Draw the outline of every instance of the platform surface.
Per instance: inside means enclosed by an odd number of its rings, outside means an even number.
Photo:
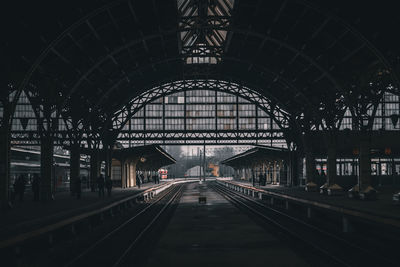
[[[258,225],[220,195],[208,187],[208,184],[190,183],[184,192],[182,197],[173,217],[166,228],[148,262],[147,266],[176,266],[192,267],[227,266],[231,267],[238,266],[310,266],[284,242],[279,240],[265,229]],[[199,204],[199,196],[206,196],[206,204]]]
[[[24,201],[15,200],[13,208],[5,213],[1,214],[0,227],[0,240],[7,238],[16,234],[20,234],[50,224],[57,222],[70,217],[82,214],[86,212],[101,208],[114,202],[130,196],[150,188],[164,184],[165,182],[161,180],[160,184],[148,183],[142,184],[141,188],[136,187],[123,189],[119,188],[113,188],[111,197],[107,197],[107,192],[105,189],[105,196],[100,198],[97,191],[92,193],[88,190],[84,190],[79,200],[75,197],[71,196],[69,192],[62,192],[56,193],[54,200],[46,202],[34,202],[32,192],[25,193]]]
[[[318,192],[309,192],[305,191],[304,187],[288,187],[276,185],[272,185],[260,186],[256,184],[256,188],[264,190],[287,195],[316,202],[325,203],[330,205],[375,215],[382,217],[396,219],[400,220],[400,205],[395,204],[392,199],[393,193],[398,192],[400,188],[379,188],[378,191],[379,191],[377,200],[368,200],[352,199],[348,198],[347,194],[333,196],[323,195]],[[248,186],[252,186],[252,183],[245,181],[230,180],[232,182]]]

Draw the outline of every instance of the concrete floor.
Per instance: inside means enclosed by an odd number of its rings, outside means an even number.
[[[60,192],[56,194],[54,200],[45,203],[39,202],[34,202],[32,192],[27,192],[23,202],[16,200],[12,209],[1,215],[0,226],[0,239],[6,238],[36,229],[40,227],[55,223],[70,217],[82,214],[89,211],[100,208],[154,186],[159,186],[152,183],[145,183],[139,190],[137,187],[124,189],[118,188],[113,188],[111,197],[107,197],[107,191],[104,198],[99,198],[98,192],[91,192],[87,190],[83,191],[80,199],[70,196],[70,192]]]
[[[215,266],[310,266],[304,260],[283,242],[251,220],[248,216],[242,213],[220,195],[208,188],[207,184],[192,183],[188,185],[184,193],[173,217],[162,235],[158,244],[149,259],[147,266],[180,266],[191,267],[200,266],[204,267]],[[207,197],[207,204],[198,204],[198,195]]]
[[[378,199],[369,201],[348,198],[347,194],[344,193],[341,195],[334,196],[322,195],[318,192],[306,192],[303,187],[288,187],[273,185],[259,186],[256,183],[256,187],[268,191],[270,191],[296,197],[303,199],[324,203],[334,206],[360,211],[378,216],[387,218],[400,219],[400,211],[399,206],[394,203],[392,199],[393,193],[399,192],[400,188],[394,186],[392,187],[387,187],[377,188],[378,192]],[[250,186],[253,185],[249,182],[239,181],[233,180],[233,182],[243,184]]]

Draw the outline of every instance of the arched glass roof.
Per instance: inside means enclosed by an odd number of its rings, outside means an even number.
[[[286,143],[280,126],[263,107],[240,96],[210,89],[190,89],[162,96],[149,102],[133,113],[121,130],[118,139],[125,146],[141,145],[154,143],[171,144],[257,144],[265,144],[282,147],[286,147]]]

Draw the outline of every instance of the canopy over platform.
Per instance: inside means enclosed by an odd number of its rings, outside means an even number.
[[[289,151],[286,149],[282,149],[257,145],[253,148],[244,152],[229,158],[221,162],[222,164],[230,166],[234,168],[244,168],[253,166],[258,164],[262,162],[266,162],[279,161],[288,159],[289,155]]]
[[[137,162],[137,169],[144,170],[158,170],[160,167],[170,165],[175,163],[176,161],[174,158],[158,145],[146,145],[142,146],[127,148],[117,149],[113,150],[112,158],[122,161],[131,161],[136,159],[140,159]]]

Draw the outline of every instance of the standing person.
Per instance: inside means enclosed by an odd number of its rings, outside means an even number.
[[[19,200],[22,201],[23,201],[25,189],[26,181],[24,175],[21,174],[18,178],[16,186],[17,188],[17,192],[19,195]]]
[[[89,187],[87,185],[87,180],[85,175],[81,176],[81,184],[83,184],[84,188],[85,188]]]
[[[136,175],[136,182],[139,189],[140,189],[141,185],[141,183],[140,176],[138,175]]]
[[[18,194],[17,185],[18,178],[15,178],[14,180],[13,187],[13,191],[11,195],[11,199],[14,204],[16,198]]]
[[[157,175],[154,173],[152,177],[155,185],[156,183],[157,185]]]
[[[265,180],[264,174],[264,172],[263,174],[261,170],[259,177],[258,175],[258,177],[260,184],[260,186],[264,186],[265,185],[264,178]]]
[[[39,177],[37,173],[33,174],[32,186],[32,190],[34,195],[34,201],[38,201],[39,199],[39,190],[40,188]]]
[[[97,182],[98,184],[99,193],[99,197],[104,197],[104,186],[105,182],[104,180],[104,176],[101,174],[98,178]]]
[[[89,176],[84,176],[85,178],[86,184],[86,188],[89,188],[87,189],[91,188],[91,186]]]
[[[108,195],[108,197],[111,197],[112,185],[112,180],[108,177],[106,180],[106,185],[105,183]]]
[[[80,199],[81,197],[81,184],[82,182],[80,176],[78,176],[75,182],[76,184],[75,183],[76,187],[77,199]]]
[[[95,178],[95,176],[94,178],[92,174],[90,177],[90,184],[91,192],[95,192],[96,190],[96,182],[97,182]]]

